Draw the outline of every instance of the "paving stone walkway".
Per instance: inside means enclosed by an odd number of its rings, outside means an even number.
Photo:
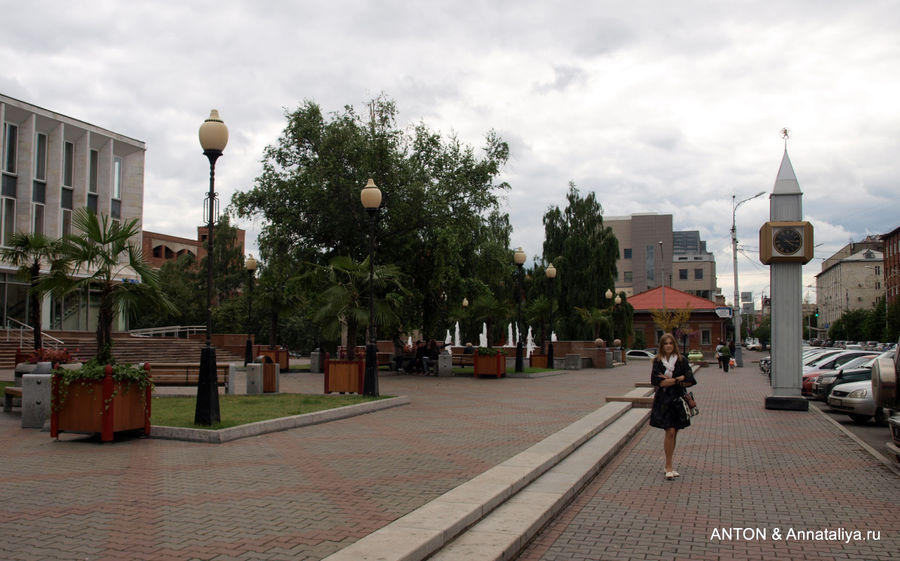
[[[349,419],[216,445],[132,438],[105,445],[80,435],[62,433],[58,442],[42,431],[20,428],[18,414],[0,414],[0,558],[5,561],[98,560],[318,560],[342,548],[521,451],[603,405],[605,396],[622,394],[646,377],[647,363],[613,369],[573,371],[558,376],[530,379],[454,378],[383,376],[380,385],[382,395],[410,395],[410,405]],[[282,391],[322,392],[322,375],[285,373],[281,380]]]
[[[900,477],[853,441],[819,412],[766,411],[762,405],[770,387],[755,366],[746,365],[726,375],[714,367],[699,370],[695,393],[702,411],[689,428],[679,433],[674,465],[683,477],[672,482],[664,479],[663,431],[646,427],[555,521],[519,557],[519,561],[654,560],[900,560]]]

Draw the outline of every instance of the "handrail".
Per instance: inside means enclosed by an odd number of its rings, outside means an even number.
[[[178,336],[183,333],[186,335],[203,332],[206,330],[206,325],[200,325],[182,326],[178,325],[176,326],[171,326],[151,328],[134,329],[129,331],[129,335],[136,337],[169,336],[171,335]]]
[[[24,332],[27,330],[33,332],[34,328],[31,326],[13,318],[7,318],[6,330],[7,334],[6,340],[10,342],[10,333],[12,330],[10,323],[18,324],[19,338],[19,345],[21,348],[24,344]],[[60,346],[65,346],[65,342],[42,331],[41,331],[41,335],[42,339],[48,339],[53,342],[53,348],[56,349]]]

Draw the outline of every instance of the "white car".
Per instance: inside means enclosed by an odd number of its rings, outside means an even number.
[[[758,338],[748,338],[745,343],[746,350],[751,350],[762,351],[762,345]]]
[[[874,417],[876,422],[881,423],[887,419],[884,409],[876,407],[873,397],[871,380],[852,382],[835,386],[828,397],[827,402],[834,409],[847,413],[854,422],[863,423]]]

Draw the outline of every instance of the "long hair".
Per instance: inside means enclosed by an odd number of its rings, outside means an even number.
[[[676,356],[680,355],[680,353],[676,338],[670,333],[665,333],[660,337],[659,344],[656,356],[653,359],[658,361],[663,359],[663,346],[666,341],[671,341],[673,344],[673,354]]]

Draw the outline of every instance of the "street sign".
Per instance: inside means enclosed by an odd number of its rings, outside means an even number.
[[[732,318],[732,308],[720,306],[715,308],[715,311],[718,317],[723,318]]]

